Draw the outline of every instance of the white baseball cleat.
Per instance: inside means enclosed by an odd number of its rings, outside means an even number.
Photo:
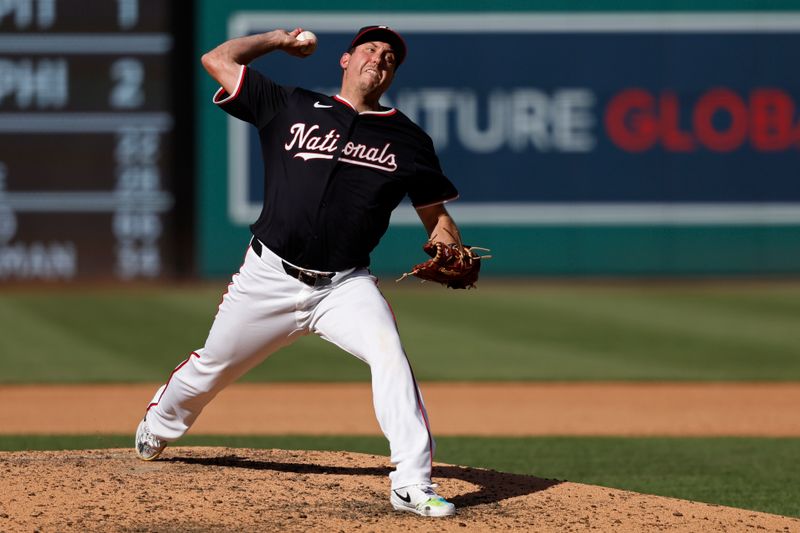
[[[393,490],[390,497],[391,503],[395,510],[412,512],[422,516],[435,517],[441,517],[455,515],[455,506],[436,493],[434,489],[437,485],[431,485],[421,484],[419,485],[413,485]]]
[[[166,447],[168,443],[152,434],[146,422],[146,416],[139,424],[137,430],[135,440],[135,449],[139,458],[146,461],[150,461],[158,458]]]

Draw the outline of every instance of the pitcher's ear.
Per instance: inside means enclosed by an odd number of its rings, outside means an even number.
[[[344,52],[340,59],[340,64],[341,68],[346,69],[349,63],[349,60],[351,56],[348,52]]]

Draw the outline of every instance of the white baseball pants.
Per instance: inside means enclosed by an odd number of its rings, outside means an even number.
[[[278,256],[264,246],[260,258],[249,246],[244,263],[232,280],[220,306],[204,347],[194,352],[174,370],[167,383],[158,390],[148,408],[146,417],[151,433],[169,442],[178,439],[189,429],[203,409],[220,391],[280,348],[309,333],[315,333],[370,365],[374,408],[379,425],[390,444],[391,460],[397,467],[390,475],[393,489],[415,484],[431,482],[431,462],[435,445],[430,431],[424,403],[401,343],[392,311],[377,287],[376,280],[366,269],[337,273],[331,284],[321,287],[311,287],[287,275]]]

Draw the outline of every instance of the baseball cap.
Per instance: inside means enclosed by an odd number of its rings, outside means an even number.
[[[351,42],[350,47],[352,48],[365,42],[376,41],[385,42],[391,45],[395,53],[396,62],[398,67],[402,64],[406,56],[407,48],[405,41],[398,33],[387,26],[381,25],[375,25],[371,26],[366,26],[361,28]]]

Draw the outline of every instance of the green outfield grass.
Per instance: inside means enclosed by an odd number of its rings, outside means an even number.
[[[800,462],[800,439],[712,438],[588,438],[566,437],[510,438],[444,437],[438,439],[437,461],[549,478],[599,485],[792,516],[800,516]],[[344,450],[388,456],[388,446],[382,437],[234,437],[188,436],[181,440],[181,445],[200,445],[259,448]],[[132,436],[97,436],[0,436],[0,451],[131,447]]]
[[[419,380],[800,380],[800,283],[752,283],[617,285],[483,282],[477,291],[453,291],[408,280],[399,286],[384,280],[383,289],[398,317],[399,327]],[[202,346],[226,283],[209,286],[39,290],[26,292],[16,289],[0,293],[0,383],[41,382],[115,382],[160,381],[192,350]],[[321,340],[311,336],[278,353],[244,378],[250,381],[358,381],[368,379],[368,370],[362,363]]]

